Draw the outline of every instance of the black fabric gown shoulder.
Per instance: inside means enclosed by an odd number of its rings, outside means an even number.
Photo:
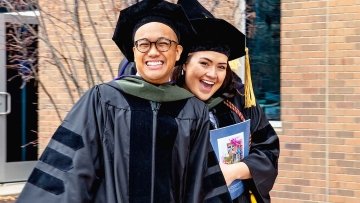
[[[203,179],[207,166],[207,155],[208,145],[203,143],[209,143],[208,134],[209,126],[207,105],[194,97],[166,102],[153,102],[122,92],[114,81],[107,84],[98,85],[86,92],[67,115],[64,121],[55,132],[28,180],[17,202],[22,203],[34,202],[41,203],[81,203],[85,202],[106,203],[135,202],[135,203],[158,202],[203,202],[204,195],[203,189]]]

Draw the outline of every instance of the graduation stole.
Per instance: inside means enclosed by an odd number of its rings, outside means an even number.
[[[195,96],[188,91],[171,83],[162,84],[160,85],[156,85],[149,83],[145,81],[140,77],[136,76],[125,76],[114,81],[118,84],[120,89],[126,93],[137,97],[152,101],[159,102],[165,102],[176,101],[193,97]]]

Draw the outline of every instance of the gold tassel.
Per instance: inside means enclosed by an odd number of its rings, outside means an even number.
[[[250,195],[250,202],[253,203],[257,203],[256,199],[254,195],[251,191],[249,191]]]
[[[245,97],[245,108],[249,108],[253,106],[256,106],[256,101],[253,89],[251,76],[250,61],[248,52],[248,48],[246,46],[245,51],[246,52],[245,59]]]

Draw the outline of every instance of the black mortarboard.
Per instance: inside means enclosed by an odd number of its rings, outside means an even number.
[[[229,60],[232,60],[241,57],[245,55],[245,36],[235,27],[226,21],[222,19],[212,18],[205,18],[201,19],[196,19],[190,20],[197,33],[196,37],[195,46],[189,51],[195,51],[194,48],[198,51],[201,51],[196,48],[199,44],[206,48],[206,45],[222,45],[227,47],[230,52],[228,56]]]
[[[225,46],[229,48],[230,54],[226,54],[229,58],[231,60],[241,57],[245,55],[245,38],[244,34],[231,24],[224,20],[216,18],[207,10],[196,0],[179,0],[178,3],[180,5],[184,8],[185,12],[197,33],[195,42],[192,46],[190,51],[202,51],[200,49],[208,50],[208,48],[212,46],[219,45]]]
[[[178,0],[177,4],[181,5],[185,11],[189,19],[204,18],[216,18],[205,8],[196,0]]]
[[[117,45],[120,49],[126,58],[130,61],[134,61],[133,50],[134,43],[133,40],[133,35],[135,30],[142,25],[151,22],[160,22],[166,24],[172,28],[178,37],[179,43],[183,46],[184,50],[180,61],[184,60],[187,56],[187,49],[195,34],[194,30],[184,11],[180,5],[174,4],[166,1],[154,0],[144,0],[121,11],[119,17],[115,30],[114,34],[112,39]]]

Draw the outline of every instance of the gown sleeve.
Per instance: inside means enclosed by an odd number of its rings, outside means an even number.
[[[243,161],[249,167],[252,179],[245,181],[250,189],[254,194],[258,202],[270,202],[270,196],[269,194],[275,182],[276,178],[278,174],[278,159],[280,150],[279,143],[279,139],[276,133],[271,125],[268,121],[261,107],[257,104],[256,106],[244,110],[245,117],[251,119],[251,131],[252,141],[249,154]]]
[[[239,77],[236,77],[234,81],[237,92],[232,100],[244,115],[246,119],[251,119],[251,134],[252,142],[248,156],[243,159],[244,163],[249,167],[252,178],[248,180],[244,180],[246,185],[255,195],[257,202],[270,202],[270,192],[275,182],[278,172],[278,160],[280,151],[279,140],[278,136],[271,125],[262,109],[258,103],[254,106],[249,108],[244,108],[245,103],[244,98],[244,85]]]
[[[100,169],[102,161],[100,157],[101,151],[100,137],[103,127],[103,121],[105,117],[103,107],[97,86],[85,93],[69,112],[63,122],[57,129],[53,135],[49,143],[45,149],[27,181],[17,201],[19,203],[31,202],[46,203],[54,202],[61,203],[65,203],[90,202],[96,193],[97,186],[100,184],[101,176]]]
[[[187,176],[186,185],[187,185],[185,193],[185,200],[180,202],[185,202],[194,203],[203,202],[205,194],[203,188],[205,174],[207,170],[207,166],[208,148],[210,144],[209,137],[209,115],[208,110],[204,105],[204,109],[197,125],[195,135],[191,141],[190,151]]]
[[[243,161],[249,168],[252,178],[247,180],[243,180],[247,189],[250,189],[255,196],[258,203],[264,202],[269,203],[270,201],[270,192],[275,182],[278,172],[278,161],[280,149],[279,144],[279,139],[276,133],[266,117],[262,109],[258,103],[255,107],[244,108],[244,86],[240,78],[237,78],[235,86],[236,90],[229,99],[243,114],[246,119],[250,119],[251,136],[252,142],[250,148],[249,155],[244,158]],[[249,195],[248,193],[244,193],[239,197],[231,201],[227,195],[221,191],[222,185],[226,185],[224,178],[216,169],[210,180],[209,188],[212,188],[212,192],[209,193],[214,196],[206,202],[250,202]],[[216,112],[217,121],[220,123],[219,126],[225,126],[240,122],[242,122],[237,114],[229,109],[226,105],[220,104],[215,107],[213,111]],[[209,159],[210,165],[215,162]],[[218,167],[214,163],[214,169]]]
[[[204,203],[221,203],[232,202],[228,188],[226,184],[214,150],[210,143],[210,145],[208,149],[208,167],[207,172],[205,178],[205,182],[204,186],[206,194]]]

